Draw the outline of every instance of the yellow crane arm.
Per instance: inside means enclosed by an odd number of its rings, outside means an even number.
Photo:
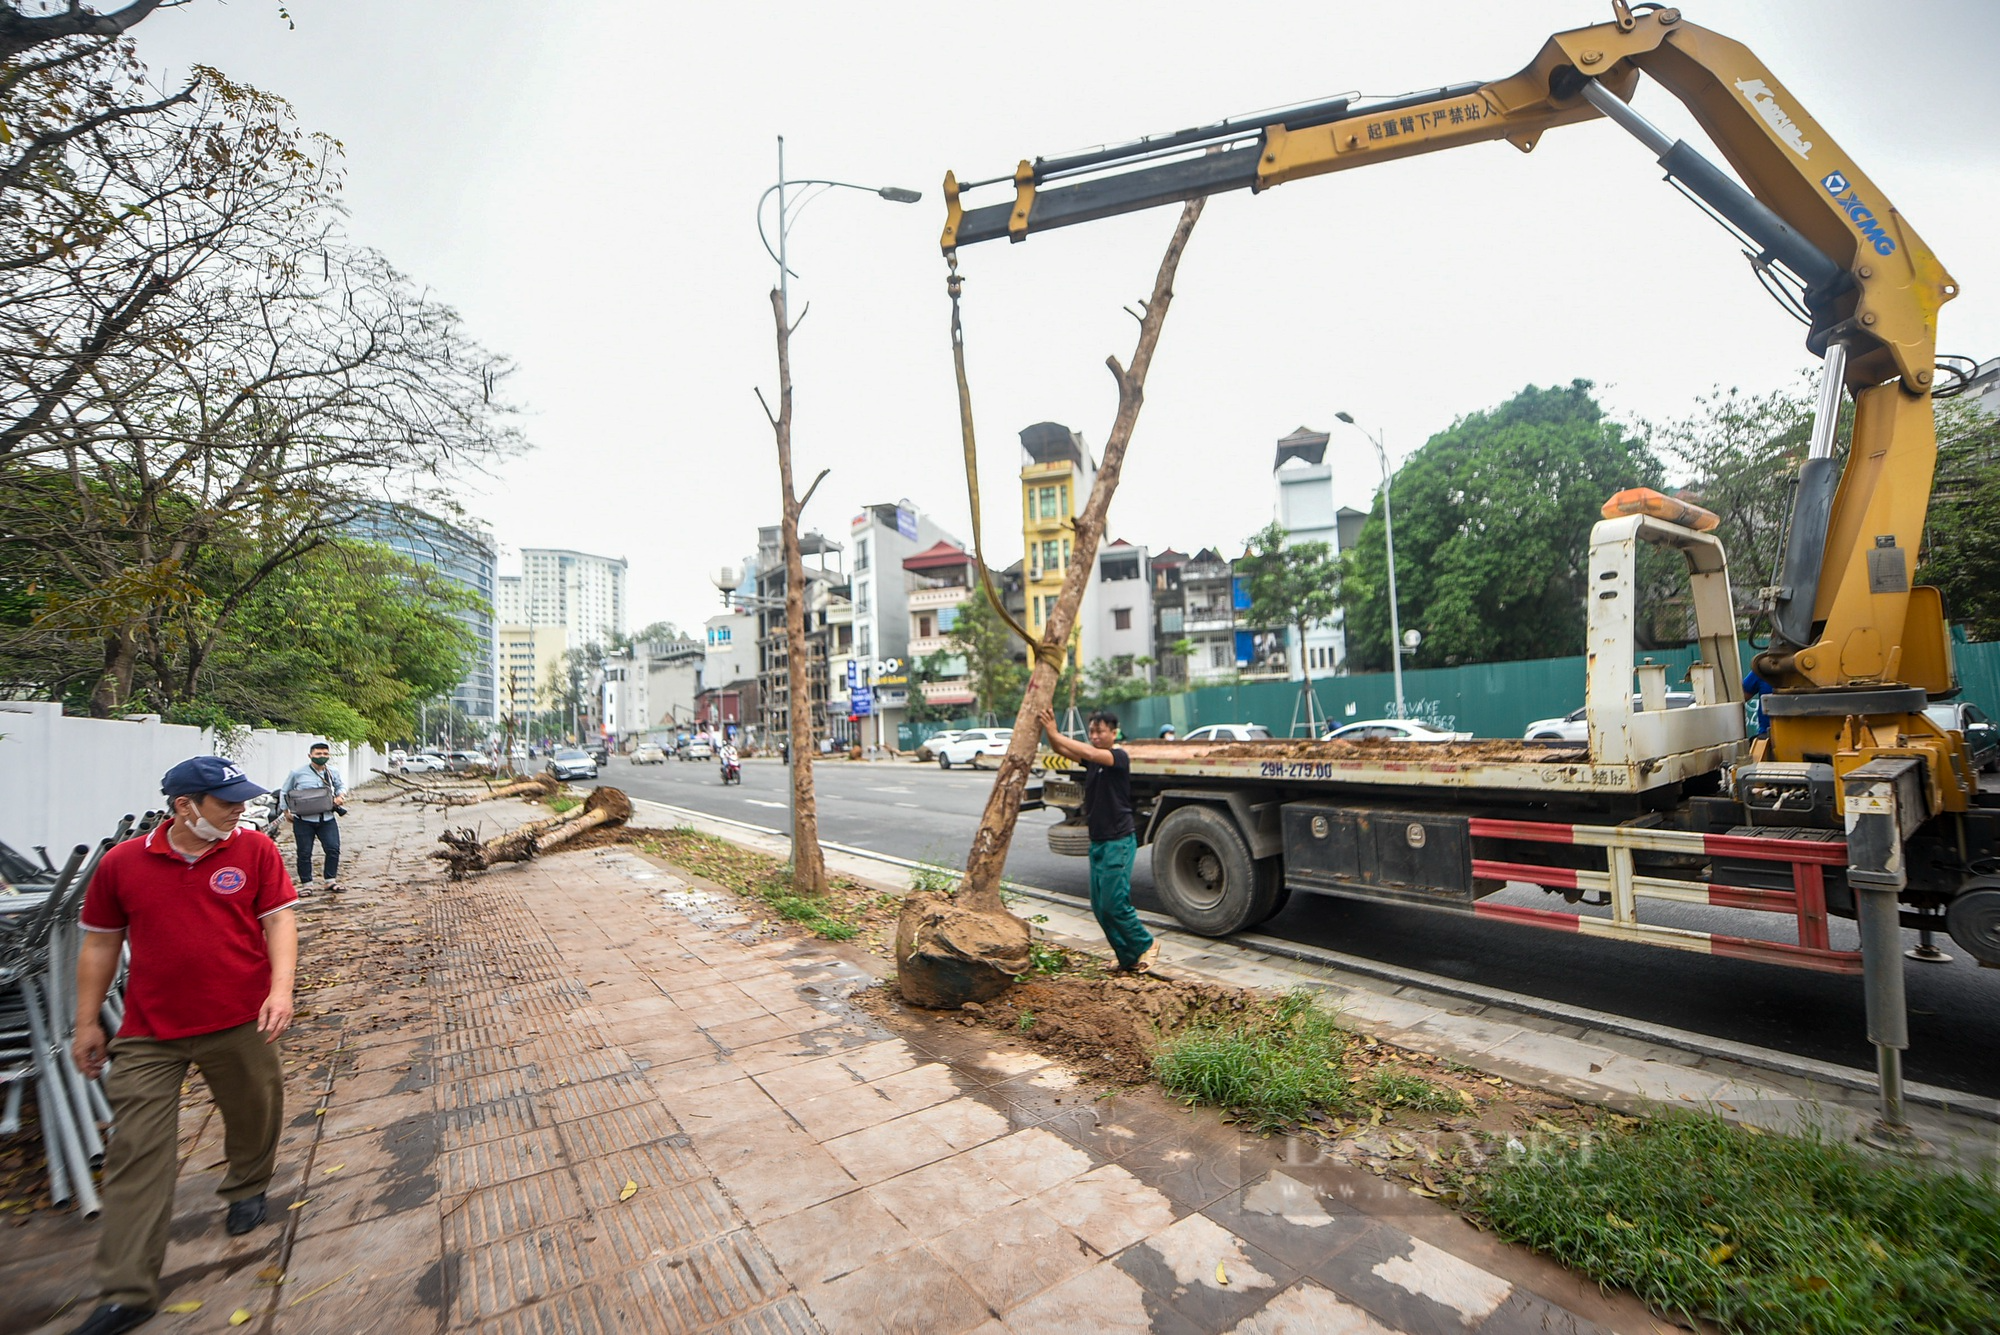
[[[1647,144],[1671,179],[1743,238],[1760,270],[1788,277],[1809,322],[1807,346],[1825,365],[1813,437],[1801,475],[1780,583],[1765,592],[1774,625],[1773,644],[1757,667],[1779,690],[1770,700],[1776,760],[1838,754],[1850,760],[1917,744],[1931,762],[1933,808],[1963,809],[1967,790],[1920,712],[1927,695],[1955,687],[1944,613],[1935,591],[1911,585],[1936,463],[1931,404],[1938,313],[1958,287],[1913,227],[1773,73],[1744,45],[1683,20],[1678,9],[1653,6],[1640,13],[1615,0],[1613,21],[1555,34],[1516,75],[1362,105],[1343,97],[1061,157],[1024,160],[1012,175],[966,184],[947,174],[944,251],[1001,237],[1018,242],[1038,232],[1235,189],[1261,190],[1293,180],[1500,138],[1526,152],[1551,128],[1605,115]],[[1735,176],[1656,129],[1628,105],[1642,73],[1680,99],[1719,149]],[[1842,389],[1856,397],[1852,445],[1844,470],[1833,454]],[[990,185],[1012,188],[1003,202],[967,208],[964,195]]]

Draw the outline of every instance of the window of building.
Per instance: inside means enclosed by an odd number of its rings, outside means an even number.
[[[1101,564],[1102,579],[1107,582],[1129,580],[1136,580],[1139,576],[1139,564],[1136,557],[1124,558],[1106,558]]]
[[[931,638],[934,634],[934,624],[932,616],[928,614],[923,614],[918,617],[918,638],[923,639]]]
[[[1115,630],[1129,630],[1131,626],[1131,608],[1115,608],[1113,612],[1113,625]]]
[[[1231,645],[1224,641],[1217,641],[1210,646],[1211,666],[1219,668],[1226,668],[1234,665],[1233,649]]]
[[[854,586],[854,607],[857,615],[867,615],[870,610],[870,585],[864,582],[857,582]]]
[[[863,538],[856,541],[853,565],[853,570],[858,573],[870,569],[870,550],[871,544],[867,538]]]
[[[1066,570],[1069,563],[1071,551],[1071,539],[1065,538],[1061,540],[1061,562],[1062,568]]]
[[[864,624],[855,628],[855,652],[862,657],[869,657],[873,655],[872,638],[872,626]]]
[[[1068,545],[1067,540],[1048,539],[1040,542],[1040,563],[1044,573],[1063,569],[1065,564],[1064,559]]]

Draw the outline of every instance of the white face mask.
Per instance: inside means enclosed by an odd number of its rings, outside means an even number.
[[[217,827],[197,812],[189,823],[190,830],[198,837],[211,842],[221,841],[227,837],[229,832]]]

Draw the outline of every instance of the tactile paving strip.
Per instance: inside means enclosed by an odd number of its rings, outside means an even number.
[[[574,1289],[599,1276],[582,1241],[580,1225],[566,1222],[507,1238],[466,1253],[459,1271],[459,1286],[453,1296],[456,1322],[462,1324]]]
[[[572,1174],[563,1169],[512,1180],[468,1194],[451,1204],[445,1215],[445,1236],[450,1249],[465,1254],[505,1238],[568,1220],[582,1220],[588,1214]]]
[[[691,1331],[711,1328],[787,1297],[790,1287],[756,1239],[747,1231],[738,1231],[677,1256],[648,1263],[628,1273],[625,1281],[635,1296],[650,1303],[657,1314],[652,1330]]]
[[[440,1154],[435,1168],[442,1192],[449,1196],[493,1186],[501,1182],[546,1172],[567,1162],[559,1139],[552,1130],[541,1129],[526,1134],[467,1146]]]

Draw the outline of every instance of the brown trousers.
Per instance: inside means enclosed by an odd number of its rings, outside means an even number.
[[[103,1228],[95,1257],[100,1302],[157,1307],[178,1175],[178,1118],[181,1093],[190,1065],[198,1067],[223,1119],[227,1170],[217,1191],[229,1203],[262,1194],[273,1175],[283,1115],[283,1074],[277,1044],[266,1042],[253,1022],[214,1033],[176,1040],[129,1037],[112,1040],[106,1091],[115,1118],[102,1174]]]

